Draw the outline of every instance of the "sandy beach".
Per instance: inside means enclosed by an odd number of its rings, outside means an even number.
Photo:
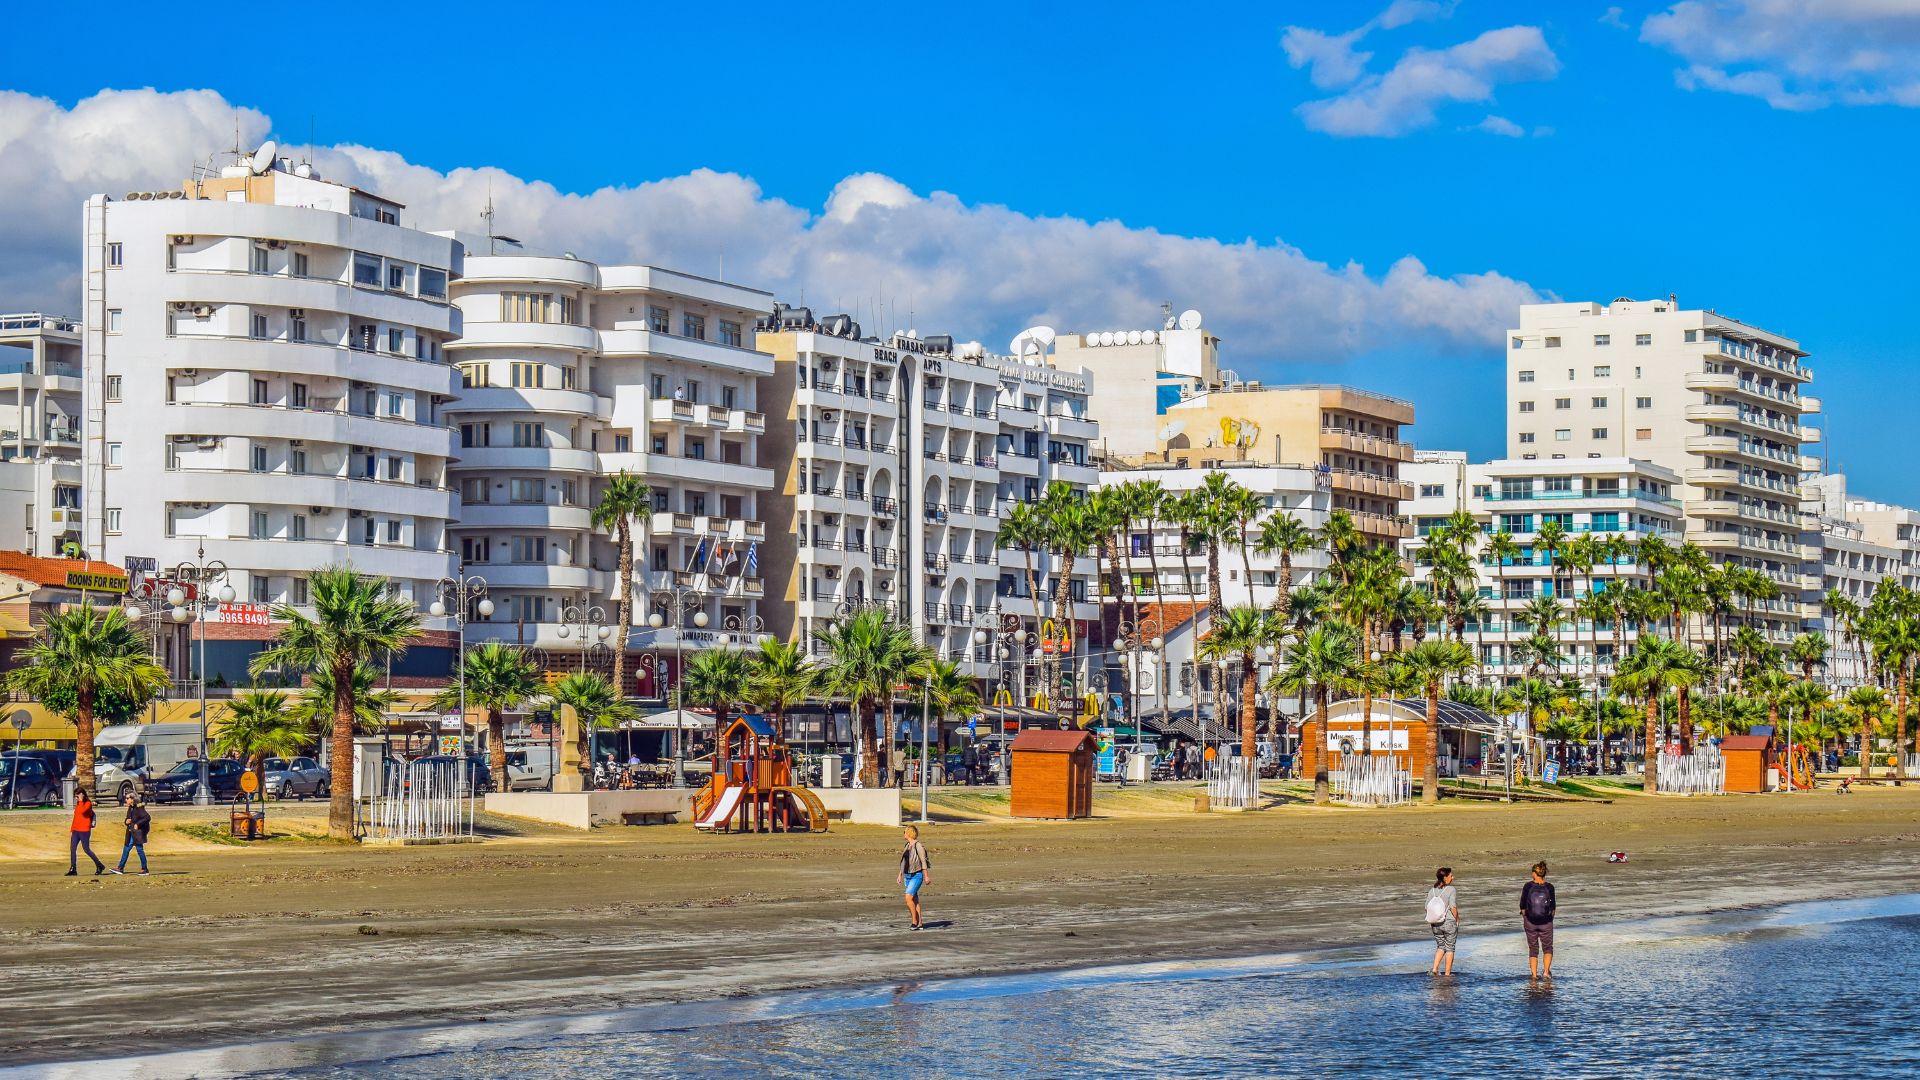
[[[1249,814],[1192,814],[1190,785],[1099,792],[1092,821],[1015,822],[995,790],[952,791],[936,797],[926,838],[934,864],[926,899],[930,932],[910,935],[893,879],[899,840],[895,830],[841,825],[825,836],[700,836],[689,826],[619,827],[583,833],[487,816],[485,844],[434,848],[363,848],[324,840],[323,805],[274,804],[272,842],[239,847],[205,840],[218,811],[158,808],[150,877],[65,878],[65,814],[21,811],[0,818],[2,1064],[100,1057],[344,1030],[573,1013],[802,988],[1419,939],[1422,896],[1436,864],[1456,866],[1465,934],[1513,931],[1519,881],[1536,857],[1552,862],[1564,925],[1920,890],[1920,789],[1682,799],[1624,795],[1609,803],[1506,804],[1449,800],[1438,808],[1354,809],[1288,805]],[[96,847],[110,863],[119,853],[118,809],[103,807]],[[1605,862],[1613,849],[1630,853],[1624,866]]]

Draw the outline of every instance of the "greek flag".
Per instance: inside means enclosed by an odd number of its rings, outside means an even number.
[[[751,577],[757,577],[757,543],[750,543],[746,564],[746,576]]]

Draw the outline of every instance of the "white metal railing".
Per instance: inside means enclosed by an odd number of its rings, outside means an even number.
[[[1219,758],[1206,769],[1206,783],[1210,806],[1231,809],[1245,809],[1258,807],[1259,795],[1257,768],[1259,759],[1227,756]]]
[[[1356,805],[1386,806],[1403,804],[1411,799],[1412,779],[1411,770],[1400,769],[1392,756],[1342,754],[1338,768],[1328,771],[1332,797]]]
[[[1725,760],[1718,750],[1703,744],[1690,755],[1661,755],[1657,762],[1657,789],[1660,793],[1683,794],[1720,794],[1725,792]]]
[[[459,763],[409,764],[389,769],[384,790],[371,801],[368,836],[373,839],[400,840],[441,839],[473,834],[472,794],[459,781]]]

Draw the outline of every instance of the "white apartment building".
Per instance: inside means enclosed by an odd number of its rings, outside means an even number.
[[[391,579],[421,607],[430,602],[433,583],[454,570],[446,529],[458,513],[445,471],[455,449],[443,410],[459,391],[443,350],[462,330],[448,288],[462,273],[462,250],[452,240],[408,227],[402,205],[322,178],[274,153],[270,143],[260,153],[173,190],[90,197],[84,211],[84,377],[89,416],[85,437],[85,546],[96,559],[154,558],[163,569],[204,556],[224,563],[241,600],[305,604],[308,573],[322,564],[346,562]]]
[[[54,458],[78,463],[81,455],[82,347],[79,320],[34,312],[0,315],[0,460]]]
[[[461,375],[458,461],[451,473],[462,500],[456,545],[464,573],[485,578],[496,609],[490,622],[469,623],[468,634],[523,643],[560,655],[581,649],[578,628],[561,633],[566,609],[599,607],[609,624],[618,619],[618,553],[613,534],[591,528],[590,514],[606,478],[626,470],[653,489],[655,513],[635,523],[636,627],[628,635],[629,648],[656,654],[654,671],[631,663],[628,693],[656,697],[655,679],[677,639],[684,649],[749,643],[760,619],[763,499],[773,486],[773,473],[760,464],[764,418],[758,407],[761,380],[773,373],[773,357],[752,348],[745,334],[772,306],[769,293],[651,266],[600,266],[570,255],[481,254],[511,244],[460,235],[468,255],[453,297],[465,315],[465,335],[451,353]],[[648,628],[654,593],[691,595],[680,627]]]
[[[1825,598],[1836,591],[1864,610],[1883,583],[1891,581],[1911,590],[1920,584],[1920,510],[1849,497],[1845,474],[1826,474],[1802,480],[1809,499],[1810,522],[1802,542],[1819,547],[1820,561],[1805,580],[1808,612],[1818,610],[1818,620],[1809,619],[1808,629],[1818,629],[1827,637],[1831,649],[1826,666],[1826,678],[1843,689],[1869,682],[1869,659]]]
[[[1573,538],[1595,534],[1632,540],[1653,536],[1678,545],[1684,520],[1679,473],[1647,461],[1624,457],[1502,460],[1470,465],[1464,453],[1422,451],[1401,471],[1416,487],[1416,498],[1406,506],[1415,523],[1415,537],[1401,542],[1416,581],[1426,579],[1416,555],[1431,531],[1459,510],[1471,514],[1485,533],[1504,529],[1521,548],[1520,556],[1496,563],[1477,545],[1478,590],[1494,610],[1489,619],[1467,623],[1467,641],[1478,649],[1488,673],[1510,684],[1524,677],[1527,664],[1514,656],[1512,645],[1531,636],[1535,628],[1515,616],[1538,596],[1558,599],[1568,615],[1554,631],[1563,643],[1564,674],[1594,673],[1610,678],[1614,659],[1613,627],[1578,618],[1570,609],[1574,600],[1587,594],[1586,575],[1568,575],[1549,566],[1546,551],[1533,545],[1541,525],[1554,520]],[[1593,576],[1597,589],[1621,580],[1648,587],[1644,569],[1629,555],[1616,563],[1596,565]],[[1797,626],[1797,602],[1778,602],[1793,609],[1783,624],[1776,619],[1776,636],[1792,636],[1779,626]],[[1637,635],[1630,626],[1622,627],[1622,645],[1630,647]]]

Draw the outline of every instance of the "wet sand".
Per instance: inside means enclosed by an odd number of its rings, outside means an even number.
[[[292,837],[244,848],[210,843],[179,830],[218,817],[194,808],[157,809],[152,877],[65,878],[65,814],[42,812],[0,815],[0,1065],[121,1055],[346,1030],[541,1016],[804,988],[1421,939],[1423,894],[1436,864],[1456,867],[1464,934],[1512,931],[1526,866],[1549,859],[1564,925],[1920,891],[1920,789],[1681,799],[1625,795],[1610,803],[1510,804],[1449,801],[1441,807],[1362,810],[1289,805],[1247,814],[1192,814],[1190,786],[1099,792],[1093,821],[1012,822],[996,791],[959,791],[935,798],[926,933],[910,934],[895,884],[897,832],[844,824],[825,836],[701,836],[688,826],[618,827],[585,833],[489,817],[484,845],[379,849]],[[274,804],[274,832],[322,833],[324,806]],[[118,811],[103,807],[98,848],[110,864],[119,854]],[[1625,866],[1604,861],[1616,849],[1630,853]]]

